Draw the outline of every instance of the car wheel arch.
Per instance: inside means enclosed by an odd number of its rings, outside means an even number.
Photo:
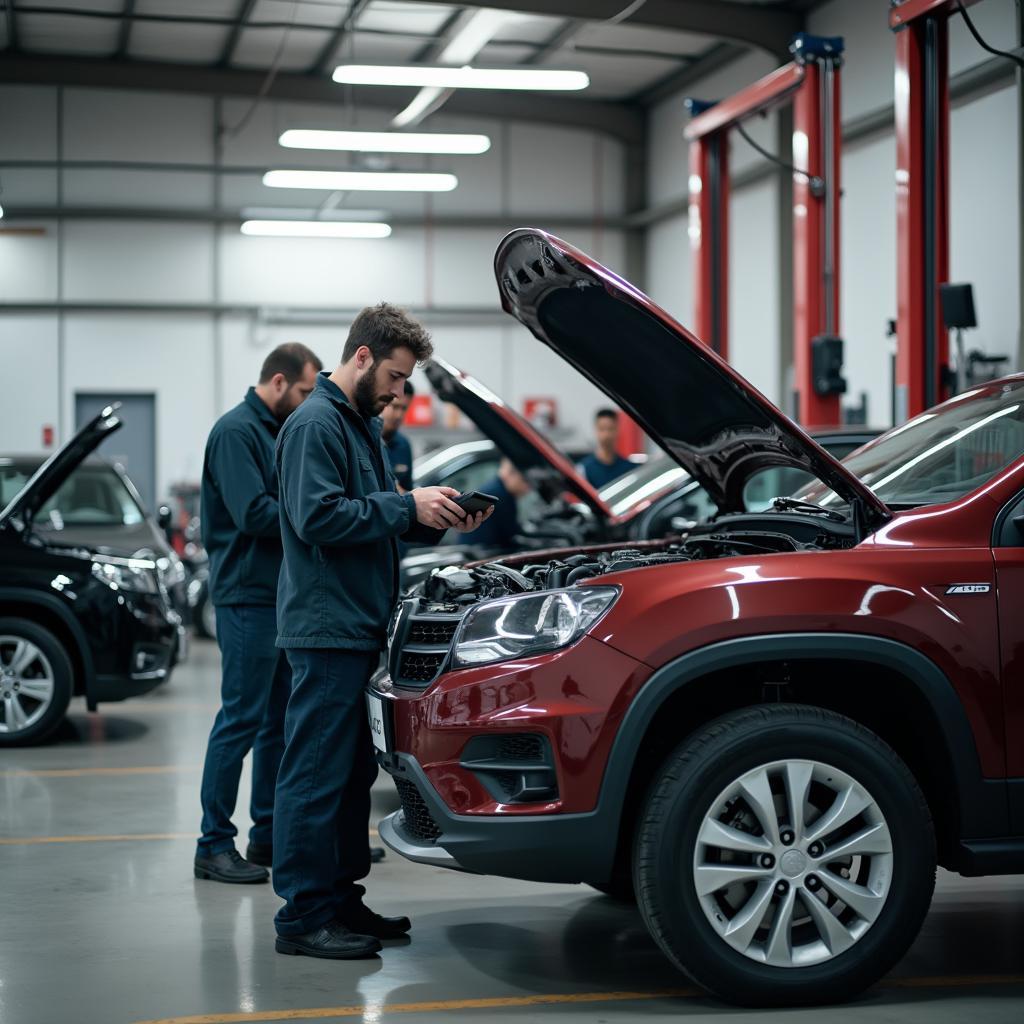
[[[85,695],[89,710],[94,710],[96,705],[91,696],[95,675],[95,670],[87,639],[81,626],[57,598],[51,595],[14,587],[1,587],[0,592],[0,615],[9,615],[33,621],[52,632],[65,644],[73,675],[73,695]]]
[[[741,638],[711,645],[688,653],[655,671],[633,699],[617,733],[603,778],[599,806],[615,822],[619,839],[616,862],[620,870],[631,851],[633,824],[647,786],[647,777],[669,749],[709,721],[739,707],[776,700],[795,701],[838,711],[873,729],[906,760],[928,795],[938,827],[944,865],[955,868],[960,858],[960,839],[1006,835],[1008,827],[1005,783],[983,779],[973,733],[957,694],[945,674],[921,652],[890,639],[856,634],[801,633]],[[884,712],[873,716],[856,713],[858,700],[842,699],[819,684],[817,689],[807,685],[807,667],[826,663],[882,673],[903,690],[887,691],[887,698],[928,718],[888,727]],[[799,686],[782,681],[776,690],[760,681],[766,668],[786,666]],[[741,681],[730,678],[746,668],[751,675]],[[733,687],[723,686],[723,676],[729,676]]]

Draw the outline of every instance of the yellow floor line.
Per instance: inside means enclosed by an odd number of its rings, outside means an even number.
[[[330,1007],[205,1014],[138,1021],[134,1024],[246,1024],[252,1022],[307,1021],[362,1017],[378,1020],[390,1014],[409,1014],[479,1009],[483,1010],[550,1005],[625,1002],[699,997],[704,994],[695,987],[637,992],[624,991],[558,994],[433,1001],[387,1005]],[[880,983],[879,988],[965,988],[995,985],[1024,984],[1024,975],[971,975],[901,978],[890,979]]]
[[[116,842],[136,842],[196,839],[196,833],[191,833],[87,835],[47,836],[0,838],[0,846],[33,845],[73,843]],[[375,839],[378,835],[377,830],[371,829],[368,834]]]
[[[201,771],[203,766],[199,764],[192,765],[168,765],[121,767],[101,767],[70,769],[16,769],[0,771],[0,777],[32,777],[47,778],[131,775],[150,775],[173,774],[184,772]]]

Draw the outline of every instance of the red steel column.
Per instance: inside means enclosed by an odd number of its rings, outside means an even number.
[[[727,137],[724,132],[715,132],[689,141],[689,220],[688,229],[693,265],[693,312],[694,334],[724,359],[728,359],[728,177]]]
[[[794,99],[793,163],[803,174],[794,175],[793,195],[794,313],[794,384],[798,397],[797,419],[804,425],[829,426],[841,423],[841,396],[817,394],[812,365],[812,339],[820,335],[840,335],[839,238],[840,155],[841,143],[839,79],[838,66],[832,71],[830,88],[824,88],[829,70],[823,61],[807,63],[805,77]]]
[[[949,246],[949,145],[948,24],[942,14],[917,18],[896,33],[895,118],[897,151],[896,188],[897,210],[897,312],[896,419],[898,424],[947,397],[948,336],[942,325],[938,285],[948,280]]]

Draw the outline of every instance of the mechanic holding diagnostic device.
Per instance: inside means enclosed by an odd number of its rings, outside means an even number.
[[[411,927],[407,917],[385,918],[365,907],[359,882],[370,872],[368,833],[371,786],[377,774],[363,691],[378,662],[399,585],[398,538],[433,543],[449,528],[468,533],[484,522],[490,511],[464,512],[452,487],[426,487],[399,494],[382,447],[380,412],[393,400],[402,396],[415,364],[429,357],[433,349],[425,329],[399,308],[383,303],[363,310],[353,321],[338,368],[318,376],[314,393],[287,422],[279,435],[276,454],[284,560],[278,590],[277,644],[286,650],[294,678],[285,720],[285,747],[276,790],[273,850],[274,890],[286,901],[275,918],[278,952],[334,959],[369,957],[381,948],[380,940],[403,938]]]

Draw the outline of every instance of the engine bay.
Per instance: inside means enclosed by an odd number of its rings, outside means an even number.
[[[786,533],[761,530],[737,530],[693,535],[683,540],[645,548],[624,548],[576,553],[532,563],[519,556],[516,567],[499,561],[470,566],[448,566],[434,570],[417,588],[422,611],[439,613],[457,610],[480,601],[525,593],[564,588],[581,581],[631,569],[733,556],[750,556],[821,549],[823,537],[812,543],[800,541]]]

